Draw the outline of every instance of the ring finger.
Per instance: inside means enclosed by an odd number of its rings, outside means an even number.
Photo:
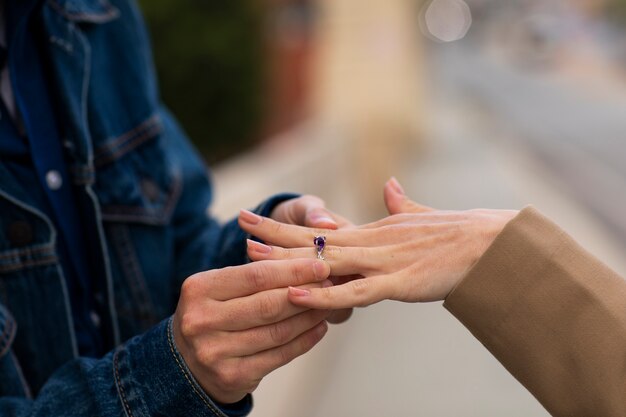
[[[340,276],[358,274],[366,275],[377,272],[375,260],[380,258],[381,251],[388,250],[388,248],[341,247],[339,246],[326,246],[320,254],[329,265],[331,269],[331,274]],[[247,252],[250,259],[254,261],[269,260],[279,260],[309,258],[314,258],[319,255],[315,247],[303,248],[284,248],[277,246],[269,246],[249,239]]]

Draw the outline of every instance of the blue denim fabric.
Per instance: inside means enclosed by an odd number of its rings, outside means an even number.
[[[182,281],[194,272],[246,262],[245,234],[234,221],[222,226],[206,212],[211,200],[211,188],[206,169],[172,116],[160,105],[145,27],[135,3],[129,0],[45,0],[40,17],[45,38],[49,40],[47,54],[68,168],[81,208],[95,221],[82,225],[96,250],[91,263],[93,278],[99,291],[94,295],[103,308],[101,331],[111,351],[101,359],[79,358],[67,286],[56,243],[57,230],[28,189],[4,163],[0,162],[0,416],[154,416],[222,416],[226,415],[199,388],[173,344],[169,321],[177,302]],[[267,216],[275,205],[294,195],[280,195],[266,201],[255,211]],[[16,224],[27,225],[31,235],[27,242],[14,239],[11,232]],[[248,396],[235,411],[250,411],[251,400]]]

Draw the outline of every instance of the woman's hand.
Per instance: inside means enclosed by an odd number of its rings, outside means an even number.
[[[358,276],[362,277],[333,287],[305,289],[291,288],[288,296],[293,303],[311,308],[324,309],[335,309],[369,305],[387,299],[409,302],[420,302],[442,300],[447,296],[471,267],[483,254],[506,224],[516,215],[517,211],[499,210],[440,211],[414,203],[406,197],[397,181],[393,179],[385,185],[385,202],[391,216],[370,224],[343,230],[310,229],[305,227],[283,224],[243,211],[239,217],[240,227],[272,245],[268,246],[249,241],[248,254],[252,260],[274,260],[313,257],[318,256],[313,244],[314,236],[325,236],[327,244],[323,254],[334,276]]]

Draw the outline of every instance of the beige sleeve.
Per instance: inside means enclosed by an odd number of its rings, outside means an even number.
[[[447,298],[444,305],[542,404],[554,416],[583,416],[626,417],[626,281],[587,252],[562,230],[531,207],[525,209],[507,225],[488,250]]]

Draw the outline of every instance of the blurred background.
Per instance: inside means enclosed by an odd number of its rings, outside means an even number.
[[[251,207],[275,192],[290,191],[318,194],[335,210],[361,223],[384,215],[381,189],[388,176],[395,175],[415,200],[438,208],[519,208],[533,203],[611,267],[626,277],[626,141],[626,0],[230,0],[224,3],[193,0],[142,0],[142,5],[151,30],[162,95],[213,169],[217,193],[214,215],[227,220],[241,207]],[[254,417],[318,417],[402,415],[424,416],[547,416],[546,412],[440,304],[408,305],[388,302],[357,311],[349,323],[334,328],[312,352],[267,377],[255,395]]]

